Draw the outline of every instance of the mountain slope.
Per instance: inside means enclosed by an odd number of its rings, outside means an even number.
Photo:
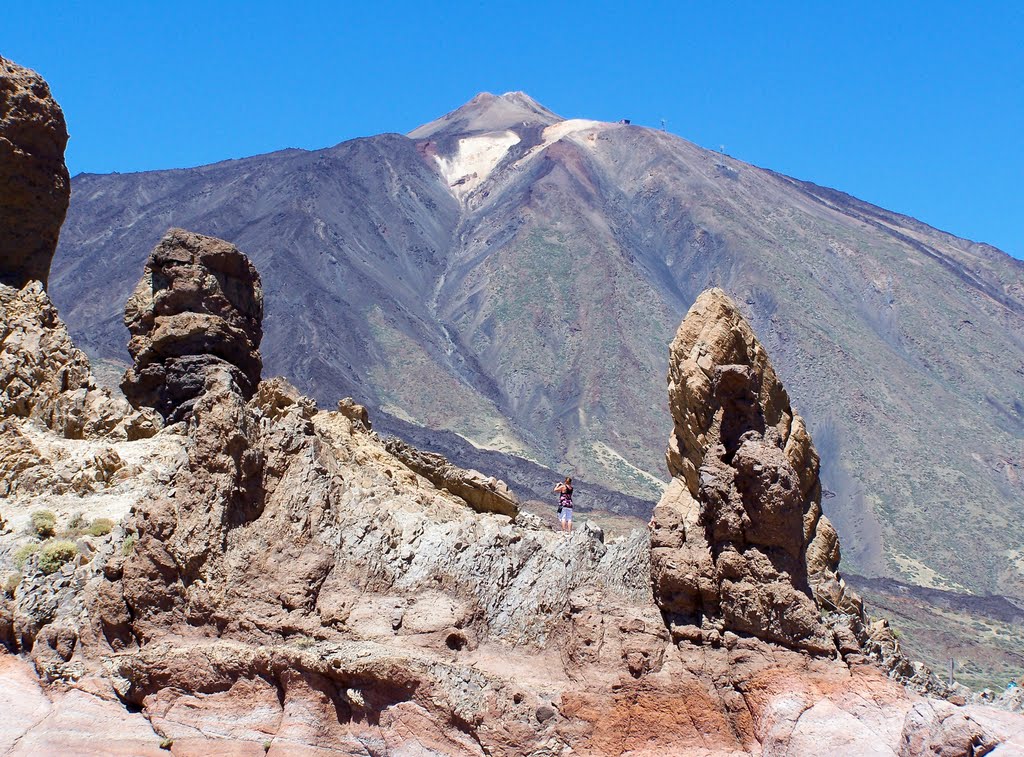
[[[381,412],[418,425],[457,433],[479,446],[509,452],[638,497],[656,498],[664,468],[666,347],[678,321],[701,289],[719,285],[738,301],[774,360],[826,463],[824,507],[843,535],[847,564],[866,575],[886,575],[919,584],[1024,597],[1024,550],[1024,499],[1024,266],[993,248],[963,240],[842,194],[736,161],[660,131],[640,127],[560,118],[521,93],[478,96],[460,109],[407,135],[381,135],[311,152],[292,150],[188,170],[74,178],[71,204],[51,278],[54,296],[78,341],[100,358],[122,359],[126,338],[119,315],[145,255],[169,225],[182,226],[230,240],[251,256],[262,273],[268,302],[263,351],[268,373],[284,374],[325,405],[349,393]]]

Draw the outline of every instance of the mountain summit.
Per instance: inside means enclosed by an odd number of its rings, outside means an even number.
[[[261,351],[267,372],[284,375],[327,407],[348,395],[370,406],[377,428],[400,430],[452,457],[509,454],[536,476],[532,497],[548,492],[556,471],[618,492],[583,503],[648,515],[637,499],[658,500],[664,488],[666,346],[687,308],[705,288],[720,287],[737,303],[800,410],[822,458],[822,506],[840,533],[849,570],[955,591],[990,592],[1024,600],[1024,553],[1006,544],[1024,544],[1024,467],[1019,442],[1024,432],[1024,264],[986,245],[963,240],[843,194],[734,160],[657,129],[584,120],[564,120],[521,93],[478,96],[459,109],[406,135],[386,134],[311,152],[290,151],[180,171],[77,177],[51,279],[58,304],[76,338],[97,356],[124,361],[126,337],[120,316],[151,249],[172,225],[228,240],[253,254],[267,300]]]
[[[549,126],[563,119],[520,90],[498,96],[485,92],[479,93],[464,105],[440,118],[419,127],[407,135],[413,139],[441,138],[456,135],[465,136],[480,133],[511,129],[520,130],[524,128]]]

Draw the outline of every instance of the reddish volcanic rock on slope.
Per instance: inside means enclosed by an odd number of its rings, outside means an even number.
[[[128,347],[135,364],[126,372],[121,387],[133,405],[155,408],[172,423],[188,414],[195,399],[203,392],[207,376],[223,368],[228,370],[244,398],[252,397],[263,366],[258,347],[262,338],[263,295],[259,276],[248,259],[233,246],[221,240],[171,228],[147,260],[144,276],[126,305],[124,321],[132,337]]]
[[[63,112],[51,95],[47,83],[37,74],[0,57],[0,282],[19,288],[34,279],[46,284],[60,229],[69,204],[71,185],[64,158],[68,135]]]
[[[727,629],[824,654],[835,647],[831,631],[821,623],[815,599],[825,608],[861,618],[861,601],[838,576],[839,544],[835,530],[820,509],[819,459],[802,418],[794,412],[767,355],[738,309],[722,290],[714,289],[702,293],[684,320],[670,348],[669,402],[674,424],[666,461],[674,478],[652,517],[652,554],[655,595],[676,638],[716,638]]]

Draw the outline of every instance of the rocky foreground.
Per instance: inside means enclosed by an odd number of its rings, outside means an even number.
[[[74,347],[39,281],[0,287],[0,524],[0,573],[5,580],[0,607],[0,754],[466,755],[747,754],[1010,755],[1024,751],[1024,716],[967,700],[903,657],[891,628],[866,617],[860,600],[839,576],[839,541],[820,508],[819,461],[808,434],[750,327],[721,290],[705,292],[687,315],[671,348],[669,473],[674,477],[647,530],[612,539],[584,524],[566,538],[521,509],[502,483],[375,434],[364,409],[349,399],[323,411],[280,378],[261,378],[262,291],[258,274],[241,252],[219,240],[173,229],[153,252],[125,314],[135,362],[122,383],[129,402],[95,386],[84,355]]]

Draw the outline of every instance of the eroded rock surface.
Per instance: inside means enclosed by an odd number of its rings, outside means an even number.
[[[34,279],[45,285],[70,197],[70,180],[63,158],[68,136],[63,112],[51,95],[48,85],[38,74],[0,57],[0,282],[19,289]]]
[[[144,276],[128,301],[124,319],[132,338],[127,346],[135,364],[125,374],[121,386],[132,405],[154,408],[171,423],[186,417],[205,390],[209,377],[226,371],[244,399],[251,397],[260,379],[262,363],[258,347],[262,338],[263,295],[259,275],[245,256],[235,246],[218,239],[172,228],[153,250],[146,264]]]
[[[666,461],[673,479],[652,517],[652,558],[655,595],[675,638],[714,641],[727,631],[754,636],[820,654],[831,654],[836,648],[832,630],[821,621],[818,607],[860,617],[861,602],[836,573],[840,557],[838,536],[820,508],[819,459],[802,418],[793,411],[787,395],[759,341],[734,304],[721,289],[704,291],[686,316],[670,348],[669,400],[674,426]]]
[[[477,512],[491,512],[516,517],[519,511],[519,502],[505,482],[473,470],[464,469],[452,464],[442,455],[419,450],[397,438],[391,437],[385,441],[385,448],[410,469],[426,478],[436,486],[461,498]]]
[[[53,304],[39,282],[31,282],[19,290],[0,283],[0,414],[6,417],[28,418],[40,423],[69,439],[104,436],[139,438],[153,433],[160,420],[146,414],[134,412],[124,399],[97,385],[93,377],[87,356],[75,347]]]

